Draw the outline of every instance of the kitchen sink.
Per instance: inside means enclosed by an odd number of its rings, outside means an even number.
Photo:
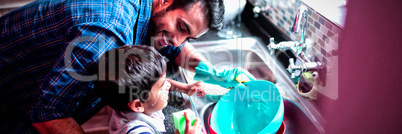
[[[235,49],[225,48],[221,48],[219,49],[211,50],[203,49],[202,55],[207,58],[210,63],[215,66],[217,70],[226,69],[232,69],[237,67],[241,67],[247,70],[252,74],[258,79],[267,80],[276,83],[276,78],[273,73],[270,69],[265,63],[263,59],[254,52],[250,50]],[[189,73],[191,72],[185,72],[187,73],[185,74]]]
[[[279,65],[275,57],[270,56],[265,45],[261,44],[261,42],[258,38],[248,37],[242,38],[196,42],[190,42],[197,50],[201,54],[219,70],[222,69],[232,69],[238,67],[246,69],[258,79],[270,81],[276,85],[280,91],[281,94],[284,99],[285,110],[284,119],[286,126],[286,133],[324,133],[324,130],[321,124],[323,123],[323,119],[321,115],[315,107],[311,105],[307,99],[300,96],[295,88],[294,84],[290,78],[289,75],[283,67]],[[194,111],[197,117],[198,117],[202,120],[203,124],[207,124],[208,118],[214,106],[220,97],[213,99],[209,97],[199,97],[195,95],[189,97],[186,106]],[[179,67],[180,76],[183,82],[191,83],[195,82],[193,79],[194,73]],[[210,87],[206,86],[204,90],[208,90],[221,87],[214,85]],[[227,89],[222,91],[219,95],[222,95],[228,91]],[[207,132],[208,128],[206,125],[203,131]]]

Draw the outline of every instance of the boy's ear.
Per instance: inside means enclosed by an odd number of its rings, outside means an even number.
[[[129,104],[130,109],[134,111],[135,112],[141,113],[144,112],[144,106],[142,102],[138,99],[134,99],[136,100],[131,101]]]
[[[174,0],[162,0],[161,6],[166,7],[168,7],[173,4]]]

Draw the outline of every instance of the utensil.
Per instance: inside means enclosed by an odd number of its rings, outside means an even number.
[[[274,84],[268,81],[260,80],[245,82],[246,89],[240,89],[236,87],[225,94],[217,103],[211,114],[211,127],[216,133],[221,134],[253,133],[276,133],[280,127],[282,123],[283,119],[284,111],[283,101],[278,89]]]

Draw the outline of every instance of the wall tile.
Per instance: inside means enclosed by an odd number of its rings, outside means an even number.
[[[275,18],[276,20],[274,21],[279,21],[280,19],[280,17],[279,16],[275,16]]]
[[[311,16],[313,12],[311,11],[313,10],[308,10],[308,12],[307,12],[309,16]]]
[[[285,16],[283,16],[282,19],[283,20],[285,21],[289,19]]]
[[[328,30],[325,26],[321,25],[320,29],[321,33],[326,34],[327,34]]]
[[[332,36],[329,36],[329,37],[336,42],[338,42],[338,38],[337,40],[338,36],[335,34],[331,34],[333,35],[329,34],[327,34]]]
[[[325,25],[325,19],[324,21],[323,17],[319,17],[318,19],[319,20],[317,21],[323,25]]]
[[[286,34],[291,35],[293,35],[289,32],[291,31],[286,31]]]
[[[288,23],[286,24],[293,25],[293,22],[290,20],[285,21]]]
[[[314,33],[316,32],[316,28],[314,26],[310,25],[309,29]]]
[[[283,9],[279,10],[284,14],[285,14],[285,10]]]
[[[319,43],[318,41],[319,37],[318,38],[317,34],[311,34],[313,35],[307,38],[309,38],[313,40],[314,42]]]
[[[277,25],[279,28],[282,28],[282,26],[280,22],[278,22]]]
[[[314,26],[318,29],[320,29],[320,24],[316,21],[314,21]]]
[[[328,31],[327,34],[328,37],[331,38],[332,38],[333,35],[334,37],[334,33],[330,31]]]
[[[329,43],[329,39],[324,33],[322,36],[322,40],[326,43],[328,44]]]
[[[315,41],[313,47],[318,50],[321,48],[320,44],[316,42]]]
[[[324,57],[323,57],[322,61],[325,65],[329,65],[330,60],[329,62],[328,58]]]
[[[301,5],[301,4],[300,0],[297,0],[296,3],[297,7],[300,7]]]
[[[340,33],[341,33],[342,30],[338,27],[337,26],[334,26],[333,25],[332,30],[335,34]]]
[[[311,37],[312,33],[312,32],[309,28],[307,31],[307,37]]]
[[[270,12],[272,13],[276,13],[275,14],[279,12],[277,8],[272,9],[270,10],[274,12]]]
[[[320,31],[316,31],[315,34],[315,36],[316,34],[318,38],[316,39],[322,39],[323,35],[324,34]]]
[[[325,23],[325,25],[330,31],[332,29],[333,25],[332,23]]]
[[[340,37],[339,39],[339,35],[335,35],[334,37],[334,41],[337,43],[339,43]]]
[[[320,46],[325,47],[325,43],[322,39],[318,39],[318,44],[319,42]]]
[[[332,56],[338,56],[338,51],[337,50],[333,50],[330,52]]]
[[[337,50],[338,46],[338,43],[331,39],[330,38],[328,45],[326,45],[332,48],[332,50]],[[327,49],[327,51],[328,51],[328,50]]]
[[[314,18],[313,20],[312,16],[308,16],[307,19],[308,17],[308,21],[311,25],[314,21]]]
[[[317,57],[316,60],[317,61],[322,61],[322,60],[324,56],[322,54],[318,53],[314,56]]]
[[[282,20],[279,21],[281,25],[284,25],[284,23],[285,25],[284,20],[280,19]]]
[[[327,56],[327,52],[321,47],[320,49],[320,53],[324,56]]]
[[[288,12],[291,14],[294,14],[294,12],[292,8],[288,8]]]
[[[318,18],[318,14],[314,12],[313,14],[312,12],[312,16],[314,20],[317,20]]]

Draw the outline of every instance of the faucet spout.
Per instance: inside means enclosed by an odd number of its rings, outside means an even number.
[[[307,24],[307,11],[308,11],[307,7],[303,6],[301,6],[298,10],[297,14],[296,14],[294,22],[292,27],[292,31],[293,33],[297,33],[301,32],[301,37],[300,42],[304,44],[305,42],[305,37],[304,37],[308,22]]]

